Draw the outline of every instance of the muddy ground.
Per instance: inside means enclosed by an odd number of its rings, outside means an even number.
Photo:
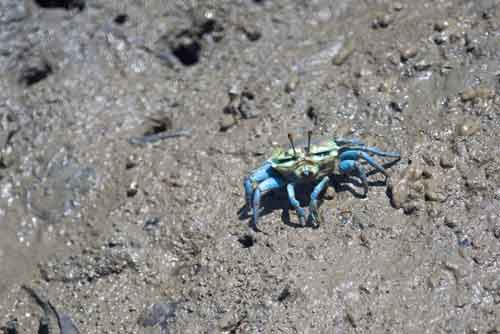
[[[28,285],[70,317],[82,333],[500,333],[500,9],[498,1],[351,1],[347,0],[281,1],[101,1],[91,0],[25,1],[3,0],[0,7],[0,327],[17,318],[18,333],[35,333],[42,311],[21,286]],[[320,206],[326,222],[318,228],[302,227],[282,192],[267,195],[258,234],[250,230],[241,181],[293,132],[299,137],[312,127],[317,137],[353,137],[388,151],[400,151],[403,159],[389,167],[389,185],[380,174],[370,174],[371,188],[365,199],[358,179],[335,177]],[[185,128],[192,134],[140,145],[135,139],[154,133],[162,134]],[[299,193],[302,205],[307,205],[308,188]],[[52,321],[52,333],[59,332]]]

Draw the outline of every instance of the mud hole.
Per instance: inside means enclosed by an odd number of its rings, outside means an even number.
[[[8,332],[31,333],[36,331],[43,312],[21,286],[34,287],[82,333],[496,333],[500,331],[500,12],[498,1],[253,1],[122,1],[26,1],[0,3],[0,184],[0,324]],[[383,150],[401,152],[402,160],[388,168],[389,183],[378,173],[369,174],[370,188],[366,200],[355,195],[360,185],[355,176],[342,188],[336,181],[325,193],[320,207],[326,223],[317,228],[301,228],[282,191],[268,195],[259,224],[260,233],[252,232],[244,206],[243,179],[286,140],[288,131],[300,134],[313,127],[316,136],[358,138]],[[189,130],[189,135],[172,137],[161,135],[177,129]],[[130,138],[142,138],[141,145],[131,143]],[[307,192],[298,197],[307,206]],[[52,334],[58,330],[51,315]]]

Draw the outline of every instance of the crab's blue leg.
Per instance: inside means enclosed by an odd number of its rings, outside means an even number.
[[[341,152],[354,151],[368,152],[379,156],[397,158],[401,158],[400,153],[394,152],[386,152],[382,151],[377,148],[373,147],[366,147],[361,145],[360,147],[351,147],[341,148],[340,150]]]
[[[382,173],[387,177],[388,177],[388,175],[384,168],[370,156],[366,153],[357,148],[355,149],[347,150],[340,154],[339,159],[342,161],[356,161],[360,158],[364,159],[366,161],[373,167],[378,171]],[[384,153],[386,152],[382,152],[380,153]]]
[[[358,145],[363,146],[365,145],[362,141],[357,139],[353,139],[337,138],[338,139],[334,139],[337,145]]]
[[[301,225],[305,225],[305,211],[300,205],[299,201],[296,199],[294,185],[292,184],[288,184],[287,187],[287,191],[290,204],[293,206],[296,211]]]
[[[260,207],[260,203],[262,195],[272,190],[280,188],[285,184],[282,179],[278,177],[269,177],[261,182],[256,188],[253,193],[252,211],[253,215],[253,227],[256,229],[259,216]]]
[[[355,173],[360,177],[364,190],[364,196],[366,196],[368,192],[368,183],[365,171],[364,170],[355,160],[342,160],[339,164],[339,171],[343,174],[347,175],[351,175]]]
[[[262,181],[270,177],[271,177],[271,163],[267,162],[253,172],[250,176],[246,177],[244,181],[245,197],[248,206],[250,208],[254,190],[254,184],[257,184]]]
[[[317,223],[315,222],[321,223],[321,217],[319,214],[318,203],[317,205],[319,195],[327,186],[329,181],[329,177],[325,176],[315,187],[311,195],[311,198],[309,206],[310,213],[310,217],[313,223]]]

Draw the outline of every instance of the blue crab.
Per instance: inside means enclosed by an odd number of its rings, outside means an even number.
[[[318,208],[318,197],[327,186],[338,162],[338,170],[341,175],[354,175],[360,178],[364,191],[363,197],[367,195],[368,189],[368,183],[365,170],[359,163],[360,158],[365,161],[379,172],[383,173],[386,178],[386,184],[389,176],[384,168],[370,154],[386,157],[400,159],[400,153],[384,152],[374,147],[366,146],[362,141],[355,139],[330,139],[311,144],[312,131],[308,132],[307,146],[301,147],[295,147],[292,134],[288,134],[290,149],[279,149],[274,152],[271,157],[244,179],[245,194],[247,207],[252,210],[252,220],[253,228],[257,230],[257,222],[259,217],[261,197],[267,192],[286,187],[290,204],[295,209],[301,225],[305,225],[306,219],[305,209],[301,207],[295,195],[295,186],[301,184],[315,184],[310,198],[308,219],[314,224],[320,224],[322,220]]]

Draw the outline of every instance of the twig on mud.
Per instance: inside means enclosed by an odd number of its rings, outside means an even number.
[[[168,131],[157,133],[146,135],[139,137],[134,137],[129,139],[129,143],[136,145],[143,145],[149,143],[153,143],[164,139],[180,137],[187,136],[187,137],[191,136],[191,130],[187,129],[180,129],[176,130]]]

